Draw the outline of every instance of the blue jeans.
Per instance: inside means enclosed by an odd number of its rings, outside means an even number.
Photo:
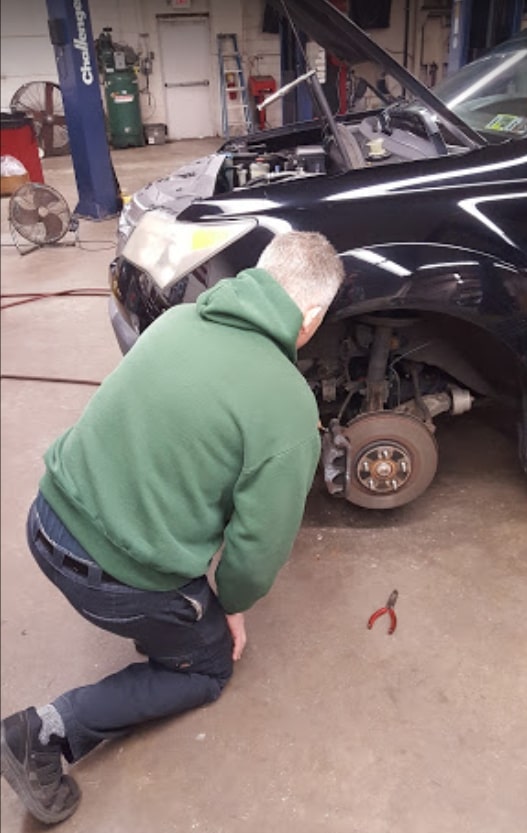
[[[29,511],[27,526],[28,544],[37,563],[45,574],[84,618],[98,627],[136,642],[149,660],[134,663],[94,684],[73,689],[59,696],[53,703],[63,720],[66,732],[65,755],[70,762],[78,760],[102,741],[128,733],[134,726],[149,720],[177,714],[215,700],[232,674],[232,641],[223,610],[205,576],[198,577],[175,591],[147,591],[124,585],[104,572],[68,531],[40,493]]]

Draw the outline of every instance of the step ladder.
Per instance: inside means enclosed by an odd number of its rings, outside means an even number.
[[[253,131],[253,122],[243,70],[241,57],[238,47],[236,34],[217,34],[220,83],[222,106],[222,125],[223,135],[227,137],[244,135]]]

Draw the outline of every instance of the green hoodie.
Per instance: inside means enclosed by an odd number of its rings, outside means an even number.
[[[172,308],[152,324],[94,395],[77,423],[52,445],[45,455],[46,469],[40,490],[75,538],[109,574],[135,587],[158,590],[175,588],[206,572],[215,553],[224,545],[216,576],[219,598],[228,613],[243,611],[267,592],[288,556],[298,530],[320,452],[316,404],[309,387],[296,368],[296,340],[302,320],[300,310],[271,276],[261,269],[249,269],[201,294],[197,302]]]

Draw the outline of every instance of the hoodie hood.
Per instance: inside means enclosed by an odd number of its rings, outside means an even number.
[[[303,319],[301,311],[283,288],[264,269],[252,268],[240,272],[236,278],[230,278],[219,281],[214,287],[200,295],[196,303],[197,312],[203,319],[238,329],[257,332],[273,340],[281,350],[293,363],[297,360],[296,342]]]

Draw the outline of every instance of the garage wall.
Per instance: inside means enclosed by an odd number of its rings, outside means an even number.
[[[280,86],[280,44],[278,35],[263,32],[264,0],[252,2],[245,0],[243,11],[243,42],[244,46],[243,55],[243,60],[247,81],[251,75],[271,76],[275,79],[277,86]],[[272,127],[279,126],[281,122],[282,106],[281,102],[277,102],[266,109],[266,125]],[[254,112],[254,123],[258,124],[258,115]]]
[[[145,57],[147,52],[154,52],[152,74],[147,78],[140,73],[140,98],[143,121],[147,123],[167,121],[158,31],[158,16],[188,14],[208,14],[210,23],[211,45],[210,109],[219,135],[221,123],[216,35],[220,32],[237,32],[246,75],[271,75],[280,83],[279,37],[262,31],[265,0],[110,0],[89,0],[94,38],[99,35],[103,27],[111,26],[114,41],[128,45]],[[24,83],[34,80],[58,81],[52,46],[48,38],[46,0],[26,0],[17,3],[2,0],[1,56],[2,66],[1,91],[1,107],[8,107],[12,94]],[[450,15],[423,11],[421,0],[411,0],[408,45],[408,68],[430,86],[441,79],[447,62]],[[404,59],[405,11],[408,0],[392,0],[390,29],[369,29],[368,34],[402,64]],[[277,102],[268,109],[267,119],[270,126],[279,125],[281,118],[281,104]],[[139,37],[144,33],[149,34],[147,39]]]
[[[25,0],[17,3],[10,0],[2,0],[1,9],[1,35],[0,39],[1,71],[1,108],[7,108],[14,92],[25,83],[36,80],[46,80],[57,81],[57,75],[53,49],[50,43],[47,24],[47,8],[44,0]]]
[[[228,33],[233,32],[239,35],[239,47],[243,50],[242,27],[242,0],[190,0],[187,7],[179,8],[178,3],[167,0],[140,0],[143,11],[144,31],[149,33],[149,48],[154,54],[153,71],[149,79],[149,91],[146,90],[146,79],[141,75],[140,85],[142,90],[141,101],[142,112],[145,123],[166,122],[165,93],[159,42],[158,23],[160,17],[194,14],[205,14],[209,15],[210,33],[211,70],[209,103],[218,136],[221,132],[221,107],[219,95],[219,75],[216,37],[220,33]],[[102,0],[90,0],[94,4]]]
[[[240,48],[243,52],[243,29],[242,0],[189,0],[186,4],[173,0],[89,0],[89,5],[93,34],[96,39],[104,27],[111,26],[114,42],[126,44],[146,56],[146,52],[154,52],[152,74],[147,78],[141,73],[139,77],[141,93],[140,100],[144,123],[166,122],[165,101],[158,37],[158,16],[186,14],[208,14],[210,19],[211,37],[211,64],[210,105],[219,133],[221,122],[216,35],[221,32],[234,32],[240,35]],[[13,94],[22,84],[36,80],[58,81],[53,48],[49,39],[46,0],[24,0],[23,4],[2,0],[1,17],[1,58],[2,70],[0,96],[1,108],[8,108]],[[147,32],[148,38],[140,38]]]
[[[262,25],[265,0],[110,0],[89,0],[94,38],[107,26],[112,26],[114,41],[128,45],[144,55],[150,51],[154,53],[152,73],[148,79],[140,73],[141,106],[144,123],[166,122],[165,91],[163,83],[158,34],[159,15],[208,14],[210,23],[211,43],[210,107],[219,135],[221,122],[216,35],[220,32],[237,32],[246,75],[271,75],[280,83],[279,36],[262,32]],[[58,81],[53,50],[49,38],[47,24],[47,6],[45,0],[25,0],[17,2],[1,0],[1,107],[8,108],[13,92],[24,83],[35,80]],[[437,11],[423,11],[423,0],[410,0],[408,51],[407,67],[429,86],[440,80],[446,67],[450,29],[450,14]],[[392,0],[390,29],[369,29],[368,34],[402,64],[405,38],[405,11],[408,0]],[[281,106],[279,102],[268,109],[268,122],[272,127],[280,123]],[[139,37],[143,33],[149,34],[147,39]]]

